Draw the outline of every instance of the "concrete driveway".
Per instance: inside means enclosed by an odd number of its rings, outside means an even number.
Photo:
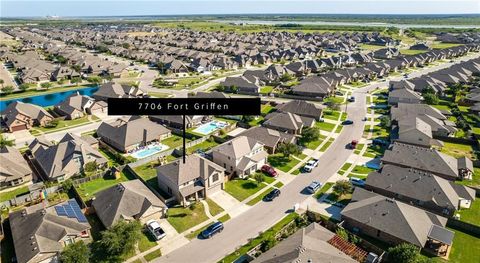
[[[237,216],[243,213],[249,209],[250,207],[247,205],[242,203],[224,191],[219,191],[215,193],[208,197],[224,209],[232,218]]]

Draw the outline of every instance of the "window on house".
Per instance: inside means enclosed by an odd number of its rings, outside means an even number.
[[[212,181],[215,182],[219,180],[219,175],[218,174],[214,174],[212,177]]]

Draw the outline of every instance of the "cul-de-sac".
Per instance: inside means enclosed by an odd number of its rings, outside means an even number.
[[[4,1],[0,2],[0,212],[0,262],[37,263],[144,262],[200,263],[292,262],[371,263],[479,263],[480,254],[480,152],[480,6],[472,0],[459,3],[436,1],[303,1],[295,7],[294,1],[97,1]],[[110,98],[205,98],[216,99],[261,98],[260,115],[109,115]],[[411,7],[395,10],[396,3],[404,5],[438,5],[430,11]],[[197,110],[225,108],[222,103],[201,104]],[[372,5],[373,14],[363,12],[359,5]]]

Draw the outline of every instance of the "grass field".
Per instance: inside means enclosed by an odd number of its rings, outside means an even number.
[[[225,183],[225,191],[231,195],[235,198],[240,201],[242,201],[246,199],[260,190],[265,187],[265,184],[258,184],[257,182],[250,180],[245,180],[240,179],[236,180],[231,180]]]
[[[7,191],[0,193],[0,202],[6,201],[18,196],[25,194],[29,192],[28,186],[23,186],[14,190],[8,191]]]
[[[329,132],[333,131],[335,128],[335,124],[326,122],[317,122],[315,125],[321,130]]]
[[[188,207],[176,206],[178,207],[172,207],[167,210],[167,219],[170,224],[177,230],[177,232],[181,233],[209,219],[205,213],[203,204],[201,202],[197,202],[195,205]]]
[[[280,171],[286,172],[290,171],[294,166],[300,162],[300,161],[296,159],[291,157],[289,158],[285,157],[281,154],[273,154],[268,157],[268,162],[273,166],[276,168],[282,170]]]
[[[466,156],[471,159],[476,159],[475,154],[474,156],[474,151],[471,145],[466,144],[452,143],[448,142],[444,142],[444,146],[441,148],[441,152],[452,156],[456,158]]]
[[[100,191],[108,188],[119,183],[134,179],[134,176],[126,171],[121,172],[119,180],[112,177],[106,177],[93,180],[76,186],[78,192],[83,200],[84,201],[88,200],[93,197],[96,193]]]

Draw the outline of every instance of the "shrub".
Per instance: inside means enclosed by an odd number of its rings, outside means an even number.
[[[92,161],[87,163],[86,162],[84,170],[87,172],[93,172],[97,170],[98,166],[96,162],[97,161]]]

